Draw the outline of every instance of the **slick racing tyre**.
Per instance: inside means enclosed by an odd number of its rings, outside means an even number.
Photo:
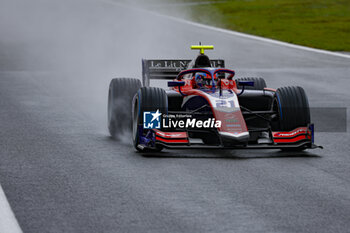
[[[297,87],[291,86],[293,87],[286,87],[278,88],[275,95],[274,104],[275,111],[278,113],[278,119],[277,123],[274,127],[274,130],[283,131],[290,131],[298,127],[303,127],[307,126],[310,122],[310,114],[309,105],[307,97],[303,88],[297,86]]]
[[[237,78],[236,81],[235,79],[237,86],[238,89],[242,89],[242,86],[238,85],[238,82],[241,81],[252,81],[254,82],[254,86],[245,86],[245,89],[252,90],[262,90],[267,87],[266,83],[264,79],[259,77],[245,77],[241,78]]]
[[[139,151],[147,152],[150,151],[154,151],[154,150],[159,151],[163,148],[159,146],[153,149],[155,150],[142,149],[139,145],[139,141],[140,133],[144,133],[143,125],[144,119],[144,112],[158,112],[163,114],[167,114],[168,110],[168,100],[166,92],[163,89],[155,87],[143,87],[139,89],[133,100],[133,108],[132,114],[133,118],[132,125],[132,134],[134,147]],[[162,129],[162,124],[160,129]]]
[[[310,122],[310,111],[309,106],[308,99],[305,92],[303,88],[298,86],[294,86],[290,87],[286,87],[278,88],[275,95],[273,106],[274,109],[277,113],[277,121],[272,122],[272,131],[290,131],[295,129],[299,127],[303,127],[307,126]],[[284,149],[282,150],[292,151],[303,150],[306,148],[292,148],[288,149]]]
[[[111,80],[109,88],[108,101],[108,127],[110,134],[113,138],[117,139],[123,134],[131,131],[132,115],[131,117],[132,101],[133,97],[141,86],[140,80],[132,78],[116,78]]]

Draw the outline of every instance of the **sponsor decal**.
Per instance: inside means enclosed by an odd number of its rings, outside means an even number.
[[[147,60],[149,69],[153,70],[162,69],[168,69],[172,70],[181,71],[187,68],[191,62],[191,60]],[[217,60],[219,59],[215,60],[210,60],[212,68],[213,67],[217,67],[217,68],[221,67],[222,69],[225,65],[223,60]]]
[[[238,119],[232,118],[230,119],[225,119],[225,122],[230,123],[238,123],[239,122]]]
[[[150,69],[165,68],[171,68],[177,70],[175,71],[180,71],[185,69],[188,65],[190,61],[186,60],[151,60],[149,66]]]
[[[306,134],[308,132],[307,129],[308,128],[299,128],[290,132],[273,132],[273,136],[276,137],[291,137],[295,136],[299,134]]]
[[[144,129],[156,129],[165,128],[221,128],[222,122],[213,118],[209,118],[204,120],[191,117],[193,116],[189,114],[175,114],[177,115],[169,114],[170,115],[162,114],[159,110],[151,112],[144,112],[144,120],[143,125]],[[162,115],[162,121],[160,120]]]
[[[156,112],[144,112],[144,118],[143,127],[146,129],[157,129],[161,128],[161,119],[160,119],[162,114],[161,114],[158,109]]]
[[[160,136],[164,138],[187,138],[188,136],[186,132],[164,132],[157,130],[155,130],[157,136]]]
[[[210,118],[206,120],[200,120],[195,118],[182,120],[176,120],[168,119],[168,121],[166,121],[163,117],[163,128],[172,128],[170,127],[179,128],[220,128],[221,126],[221,121],[219,120],[215,120],[215,118]]]

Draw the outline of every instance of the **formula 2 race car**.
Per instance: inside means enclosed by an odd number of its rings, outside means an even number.
[[[126,78],[116,78],[112,80],[109,87],[108,104],[108,128],[112,137],[127,137],[126,132],[131,131],[134,147],[140,151],[159,151],[165,148],[172,149],[195,148],[233,148],[237,149],[246,148],[272,148],[297,151],[319,147],[314,144],[314,127],[310,120],[310,111],[307,97],[303,88],[298,86],[283,87],[276,89],[267,88],[264,78],[240,78],[234,79],[235,71],[225,68],[225,61],[220,59],[210,60],[204,53],[204,49],[213,49],[213,46],[198,45],[190,48],[200,50],[199,55],[193,60],[142,60],[142,85],[140,79]],[[150,79],[156,79],[173,80],[168,82],[168,91],[158,87],[150,87]]]

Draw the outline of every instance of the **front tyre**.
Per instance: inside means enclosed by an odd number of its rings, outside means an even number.
[[[139,89],[133,100],[132,115],[132,131],[133,143],[136,150],[145,152],[150,151],[158,151],[162,150],[162,147],[153,145],[144,145],[140,146],[140,137],[145,136],[149,129],[144,129],[143,125],[144,119],[144,112],[156,112],[158,109],[161,114],[167,114],[168,108],[168,100],[166,92],[163,89],[155,87],[143,87]],[[149,146],[153,148],[151,149],[147,148],[143,148],[143,146]]]
[[[295,129],[299,127],[304,127],[310,124],[310,111],[309,106],[308,99],[305,92],[303,88],[298,86],[292,86],[290,87],[283,87],[276,90],[275,96],[273,104],[274,111],[278,112],[277,113],[277,120],[272,123],[272,131],[290,131]],[[282,150],[284,151],[299,151],[307,149],[304,147],[302,148],[288,148]]]

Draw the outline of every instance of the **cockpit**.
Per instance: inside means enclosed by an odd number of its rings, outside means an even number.
[[[212,68],[202,69],[198,68],[200,69],[192,69],[181,72],[177,78],[177,80],[191,80],[192,86],[193,88],[198,89],[212,89],[218,87],[218,85],[220,85],[221,80],[228,80],[226,81],[232,80],[233,77],[235,73],[233,70]]]

